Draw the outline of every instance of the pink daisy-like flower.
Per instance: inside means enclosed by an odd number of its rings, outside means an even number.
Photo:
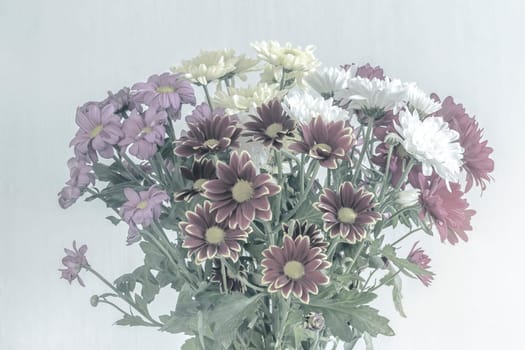
[[[104,158],[111,158],[113,155],[113,146],[117,144],[123,135],[120,122],[120,118],[114,114],[114,108],[111,104],[101,108],[95,104],[89,104],[83,108],[78,108],[76,116],[76,124],[80,127],[75,136],[70,142],[70,146],[74,146],[75,153],[87,157],[94,162],[98,161],[97,152]]]
[[[420,247],[416,248],[416,247],[419,242],[416,242],[413,246],[407,258],[407,260],[417,265],[419,268],[427,270],[431,267],[430,264],[431,260]],[[431,283],[433,279],[433,274],[417,274],[418,279],[426,286],[428,287]]]
[[[217,116],[221,116],[225,115],[225,109],[220,107],[214,108],[212,111],[207,103],[202,103],[195,107],[191,114],[185,117],[186,124],[187,123],[197,124],[209,119],[212,119]]]
[[[288,224],[283,224],[283,231],[287,233],[294,239],[300,236],[308,236],[310,239],[310,243],[311,247],[318,247],[325,251],[328,246],[328,242],[326,241],[324,236],[317,226],[306,221],[302,222],[297,220],[293,220],[290,225]]]
[[[58,270],[61,272],[61,278],[65,279],[71,284],[73,280],[77,279],[81,286],[85,286],[84,281],[80,278],[79,274],[83,267],[84,268],[89,267],[85,254],[88,249],[86,245],[82,245],[78,250],[76,246],[76,241],[73,241],[73,250],[65,248],[64,250],[67,255],[62,259],[62,263],[67,268]]]
[[[171,108],[173,109],[174,113],[178,114],[182,103],[187,103],[195,105],[196,101],[194,92],[190,82],[182,78],[181,74],[176,74],[164,73],[160,75],[153,75],[149,77],[147,82],[143,82],[137,83],[132,86],[132,90],[136,91],[133,97],[134,101],[140,103],[144,103],[149,106],[159,107],[164,109]]]
[[[468,238],[465,231],[473,230],[469,220],[476,212],[471,209],[467,209],[469,205],[466,199],[462,198],[464,194],[460,189],[462,187],[456,183],[451,183],[450,186],[451,191],[448,190],[444,180],[435,174],[429,177],[420,174],[417,179],[417,182],[413,180],[412,185],[420,190],[420,203],[422,207],[420,214],[421,219],[428,215],[437,228],[442,242],[448,240],[451,244],[455,244],[459,241],[458,237],[467,242]]]
[[[181,173],[183,177],[193,182],[190,188],[187,188],[175,193],[174,199],[178,201],[188,201],[195,196],[203,192],[202,186],[206,181],[217,178],[216,173],[216,169],[213,161],[206,159],[202,159],[202,160],[194,162],[191,169],[185,167],[181,167]]]
[[[217,164],[217,173],[218,179],[214,180],[210,180],[203,184],[204,195],[213,202],[211,210],[216,211],[216,218],[218,222],[228,222],[231,228],[239,225],[241,229],[247,229],[251,223],[256,218],[267,221],[272,219],[272,214],[268,197],[275,195],[282,189],[272,181],[272,176],[265,173],[257,175],[255,166],[249,155],[245,150],[240,153],[234,151],[231,156],[229,165],[219,161]]]
[[[280,292],[286,299],[292,293],[304,303],[309,303],[310,294],[316,295],[318,292],[318,286],[328,284],[329,278],[321,271],[331,266],[321,248],[310,246],[310,240],[308,236],[300,236],[293,239],[288,235],[284,235],[283,247],[279,247],[274,244],[262,252],[264,258],[261,263],[263,267],[263,272],[262,283],[268,285],[268,291],[273,293]]]
[[[144,227],[151,225],[154,219],[159,219],[161,212],[161,203],[170,199],[166,192],[161,190],[154,186],[150,186],[149,190],[137,192],[131,188],[124,188],[124,194],[128,201],[123,204],[120,211],[120,214],[124,221],[132,226],[141,225]]]
[[[458,132],[460,145],[464,149],[463,158],[463,169],[467,172],[466,192],[469,191],[474,183],[484,191],[486,188],[486,182],[490,182],[491,178],[489,175],[494,169],[494,162],[489,156],[493,152],[492,148],[487,146],[487,141],[481,141],[483,130],[479,126],[475,118],[469,116],[466,112],[462,104],[456,104],[452,97],[448,96],[442,103],[442,108],[434,114],[437,116],[442,116],[445,121],[448,122],[450,128]],[[431,97],[439,101],[439,97],[435,94]]]
[[[325,122],[322,117],[317,117],[312,119],[309,123],[300,125],[299,130],[302,139],[292,144],[288,147],[297,152],[306,154],[315,159],[319,160],[321,166],[332,169],[337,168],[337,159],[341,159],[345,158],[353,143],[353,139],[352,128],[345,126],[345,120]]]
[[[129,153],[142,160],[146,160],[154,156],[157,151],[158,147],[164,145],[165,129],[164,125],[167,121],[167,113],[164,111],[160,111],[150,108],[142,116],[138,111],[134,110],[130,114],[129,118],[124,121],[122,128],[124,132],[124,137],[118,144],[124,147],[123,151],[129,146]]]
[[[203,205],[197,205],[194,212],[188,211],[186,214],[187,221],[179,224],[181,230],[185,236],[182,247],[189,249],[188,255],[191,256],[195,254],[197,263],[201,263],[207,259],[219,258],[220,257],[232,259],[235,263],[238,259],[241,248],[240,242],[246,242],[248,235],[252,231],[249,227],[245,229],[235,228],[230,228],[226,222],[217,222],[216,215],[212,210],[212,205],[209,201],[205,201]]]
[[[376,222],[382,216],[374,211],[373,194],[362,189],[356,191],[350,182],[345,182],[339,186],[338,192],[325,188],[320,197],[320,201],[314,204],[316,208],[323,212],[322,218],[324,222],[324,230],[329,231],[332,238],[339,235],[346,239],[352,244],[363,239],[366,235],[366,227]]]
[[[201,159],[205,155],[209,153],[214,153],[223,151],[229,147],[239,147],[238,139],[242,129],[237,126],[237,121],[229,116],[215,116],[212,118],[207,118],[195,123],[188,123],[189,131],[181,136],[174,151],[177,156],[184,157],[189,157],[194,155],[197,159]]]

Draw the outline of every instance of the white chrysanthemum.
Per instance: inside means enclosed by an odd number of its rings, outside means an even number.
[[[293,44],[287,43],[282,46],[279,42],[273,41],[263,41],[250,44],[255,50],[259,58],[275,66],[281,67],[288,71],[312,71],[320,64],[313,54],[315,47],[310,45],[304,48],[291,46]]]
[[[449,128],[448,123],[444,121],[442,117],[431,117],[421,120],[417,111],[410,112],[404,110],[399,113],[399,125],[395,124],[395,128],[403,139],[402,144],[405,150],[417,160],[422,163],[423,175],[428,176],[432,174],[432,169],[434,169],[438,175],[448,182],[458,182],[463,155],[463,149],[459,143],[459,135],[456,131]]]
[[[441,108],[441,104],[435,101],[422,90],[414,83],[409,83],[411,84],[407,84],[408,88],[406,99],[410,107],[416,109],[420,115],[425,116],[429,115],[437,111]]]
[[[309,87],[316,91],[324,97],[333,97],[335,93],[348,87],[348,81],[355,76],[356,70],[355,66],[351,66],[354,67],[348,70],[338,67],[325,67],[318,71],[313,72],[306,76],[305,81]]]
[[[226,108],[226,113],[231,114],[248,111],[272,100],[276,98],[280,98],[285,93],[279,89],[278,84],[271,84],[261,83],[251,87],[239,88],[233,88],[231,87],[228,89],[229,93],[225,91],[217,91],[214,98],[216,106]]]
[[[400,191],[397,195],[395,201],[401,208],[405,208],[416,205],[419,201],[420,190],[418,189],[406,189],[408,190]]]
[[[347,112],[339,107],[333,105],[333,98],[326,99],[319,97],[304,92],[294,91],[285,96],[283,107],[290,116],[301,122],[308,123],[313,118],[320,116],[327,121],[345,120],[349,117]]]
[[[356,77],[349,80],[347,88],[336,93],[335,98],[342,101],[343,104],[350,102],[349,108],[361,110],[390,110],[399,107],[403,102],[406,97],[407,90],[407,86],[397,79],[393,80],[386,78],[382,80],[376,78],[370,79],[360,77]]]
[[[172,72],[179,72],[184,74],[186,78],[197,84],[206,85],[210,82],[224,77],[231,74],[240,74],[241,76],[248,71],[253,70],[258,61],[253,59],[249,59],[244,55],[236,56],[234,49],[222,49],[224,50],[206,51],[201,51],[199,55],[189,60],[182,61],[181,66],[172,68]]]
[[[241,137],[239,140],[239,151],[246,151],[250,154],[251,158],[255,165],[258,172],[262,169],[269,171],[271,170],[271,166],[267,163],[270,155],[270,148],[265,146],[263,143],[255,141],[250,138],[246,137]]]

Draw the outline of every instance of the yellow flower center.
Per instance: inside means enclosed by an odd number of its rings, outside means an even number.
[[[213,148],[219,144],[219,141],[216,139],[209,139],[204,142],[203,145],[209,148]]]
[[[194,182],[193,187],[194,190],[201,191],[202,189],[203,184],[208,180],[206,179],[199,179]]]
[[[146,200],[144,200],[140,202],[136,205],[136,208],[141,209],[143,209],[147,207],[148,203],[148,201]]]
[[[244,180],[239,180],[233,187],[231,191],[232,191],[232,196],[235,201],[239,203],[242,203],[247,201],[251,199],[254,191],[252,183],[248,181]]]
[[[331,153],[332,149],[333,148],[329,145],[324,143],[320,143],[315,145],[314,145],[312,149],[315,151],[320,151],[324,153]]]
[[[99,125],[97,126],[91,130],[90,134],[91,138],[93,138],[97,136],[102,130],[103,129],[103,125]]]
[[[160,93],[171,93],[175,92],[175,89],[173,87],[169,86],[160,86],[156,88],[156,91]]]
[[[353,224],[357,218],[357,214],[352,208],[342,207],[342,208],[338,210],[337,217],[340,222],[347,224]]]
[[[146,127],[142,129],[142,133],[150,133],[152,130],[152,128],[150,127]]]
[[[284,274],[293,280],[297,280],[303,277],[305,273],[304,266],[302,263],[294,260],[291,260],[286,263],[283,268]]]
[[[205,231],[205,238],[208,243],[213,244],[219,244],[223,242],[224,242],[225,233],[223,229],[222,229],[217,226],[212,226]]]
[[[279,132],[281,132],[283,129],[283,125],[280,123],[274,123],[270,125],[269,125],[266,130],[265,132],[268,137],[273,138],[277,137]]]

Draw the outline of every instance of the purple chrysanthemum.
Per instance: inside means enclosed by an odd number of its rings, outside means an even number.
[[[124,87],[115,94],[108,90],[108,97],[100,103],[100,106],[112,105],[115,110],[115,114],[124,113],[140,107],[140,105],[138,105],[133,101],[129,87]]]
[[[120,122],[120,118],[114,114],[114,107],[111,105],[104,106],[102,109],[95,104],[90,104],[85,108],[78,108],[76,116],[76,124],[80,127],[75,136],[70,142],[70,146],[74,146],[75,153],[86,156],[94,162],[98,161],[97,153],[104,158],[111,158],[113,155],[113,146],[117,144],[123,135]]]
[[[221,116],[225,115],[225,109],[218,107],[211,110],[207,103],[201,103],[200,105],[196,106],[190,115],[186,116],[185,120],[188,123],[197,124],[206,120],[211,119],[217,116]]]
[[[380,80],[384,80],[385,78],[384,72],[382,68],[379,66],[373,67],[368,63],[366,63],[366,64],[357,68],[356,76],[364,78],[371,79],[370,80],[375,78]]]
[[[65,186],[58,194],[59,199],[58,200],[59,204],[62,209],[65,209],[69,207],[76,202],[81,195],[82,194],[80,188],[73,186]]]
[[[471,209],[467,209],[469,205],[466,199],[462,198],[464,194],[460,189],[462,187],[456,183],[451,183],[449,191],[444,180],[435,174],[428,178],[420,173],[417,182],[413,180],[412,185],[420,190],[420,203],[422,207],[419,215],[422,219],[428,216],[437,227],[442,242],[448,240],[451,244],[455,244],[459,241],[458,237],[464,241],[468,241],[468,237],[465,232],[471,230],[470,219],[476,212]]]
[[[413,246],[407,258],[407,260],[415,264],[420,268],[426,270],[430,268],[430,264],[431,260],[420,247],[416,248],[416,247],[419,242],[416,242]],[[430,273],[426,274],[415,274],[418,278],[424,285],[428,287],[431,283],[433,279],[433,274]]]
[[[122,128],[125,137],[118,144],[124,147],[123,152],[130,144],[129,153],[142,160],[146,160],[154,156],[157,151],[157,147],[164,145],[165,133],[165,129],[164,125],[167,121],[167,113],[164,111],[158,111],[150,108],[142,115],[137,111],[133,109],[129,118],[124,121]]]
[[[310,239],[310,247],[318,247],[325,251],[328,246],[328,242],[326,241],[324,236],[317,226],[306,221],[301,222],[297,220],[293,220],[290,225],[288,224],[283,224],[283,231],[290,235],[294,239],[300,236],[308,236]]]
[[[366,235],[366,230],[367,226],[376,222],[381,216],[379,213],[374,211],[373,194],[362,189],[356,191],[350,182],[345,182],[339,186],[338,192],[325,188],[320,197],[320,201],[314,204],[316,208],[323,212],[322,218],[324,223],[324,230],[330,232],[330,237],[335,237],[339,235],[346,239],[352,244],[363,239]]]
[[[209,153],[221,152],[230,147],[239,147],[238,139],[242,129],[237,126],[238,122],[228,116],[215,116],[212,118],[205,119],[196,123],[188,123],[189,131],[181,136],[174,151],[177,156],[186,157],[194,156],[198,159]]]
[[[145,104],[151,107],[159,107],[165,109],[171,108],[177,115],[183,102],[195,105],[196,101],[194,92],[189,81],[182,78],[181,74],[176,74],[164,73],[160,75],[153,75],[149,77],[147,82],[136,83],[131,88],[136,91],[133,97],[136,102]]]
[[[161,190],[154,186],[150,186],[149,190],[137,192],[131,188],[124,188],[124,194],[128,201],[123,204],[120,211],[120,214],[123,220],[132,226],[141,225],[144,227],[151,225],[153,221],[159,219],[161,212],[161,203],[170,199],[166,192]]]
[[[202,185],[208,180],[215,179],[217,178],[216,173],[216,169],[213,161],[206,159],[202,159],[202,160],[194,162],[191,169],[182,166],[180,170],[183,177],[193,182],[192,183],[191,187],[183,190],[176,193],[174,199],[178,201],[187,201],[196,195],[202,193],[203,191]]]
[[[257,108],[257,115],[252,115],[248,116],[253,120],[244,124],[247,130],[244,134],[246,136],[251,136],[258,141],[262,141],[265,146],[272,146],[280,150],[286,137],[294,137],[293,132],[296,126],[295,121],[286,114],[283,109],[281,104],[278,100],[274,100]]]
[[[195,254],[197,263],[203,262],[204,260],[222,257],[232,259],[235,263],[238,259],[241,248],[240,242],[246,242],[248,235],[251,231],[251,228],[242,229],[229,227],[226,222],[217,222],[216,215],[212,210],[212,205],[209,201],[205,201],[203,205],[196,205],[195,211],[186,213],[187,221],[179,224],[181,230],[185,237],[182,247],[189,249],[188,255],[191,256]]]
[[[86,245],[82,245],[78,250],[76,246],[76,241],[73,241],[73,250],[65,248],[64,250],[67,255],[62,259],[62,263],[67,268],[58,270],[61,271],[61,278],[65,279],[71,284],[73,280],[77,279],[81,286],[85,286],[84,281],[80,278],[79,274],[82,269],[89,267],[85,254],[88,249]]]
[[[313,158],[319,160],[321,166],[332,169],[337,168],[337,160],[345,158],[353,143],[352,128],[345,126],[345,121],[335,121],[325,122],[322,117],[315,117],[307,124],[303,124],[298,128],[302,139],[292,144],[288,147],[296,152],[308,154]]]
[[[228,221],[230,228],[239,225],[241,229],[246,229],[255,218],[266,221],[272,219],[272,214],[268,197],[275,195],[280,191],[280,187],[272,181],[272,176],[266,173],[257,175],[255,166],[249,155],[245,150],[240,153],[234,151],[231,156],[229,165],[219,161],[217,164],[217,180],[209,180],[203,186],[207,198],[213,201],[212,210],[216,211],[216,218],[218,222]]]
[[[308,236],[300,236],[294,239],[288,235],[284,235],[283,247],[279,247],[274,244],[262,252],[264,258],[261,263],[263,270],[262,284],[268,284],[268,292],[280,292],[286,299],[292,293],[304,303],[309,303],[310,294],[318,294],[318,285],[324,285],[328,284],[329,278],[321,272],[332,265],[326,260],[326,255],[322,253],[321,247],[310,247],[310,240]]]
[[[92,166],[81,160],[77,158],[70,158],[67,163],[68,167],[70,171],[70,179],[65,183],[68,185],[81,188],[85,188],[90,184],[95,185],[95,174],[93,173]]]

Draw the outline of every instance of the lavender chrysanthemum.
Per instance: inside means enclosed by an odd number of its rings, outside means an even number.
[[[313,158],[319,160],[321,166],[332,169],[337,168],[337,159],[344,159],[352,146],[353,142],[352,128],[345,126],[345,122],[341,120],[337,121],[325,122],[322,117],[315,117],[307,124],[302,124],[299,129],[302,139],[294,143],[289,146],[290,149],[300,153],[308,154]]]
[[[339,235],[346,239],[352,244],[363,239],[366,235],[367,226],[376,222],[381,216],[379,213],[374,211],[373,194],[366,191],[362,188],[356,191],[350,182],[344,182],[339,188],[337,192],[327,188],[324,189],[320,197],[320,201],[314,204],[316,208],[323,212],[322,218],[324,223],[324,230],[330,232],[330,237],[335,237]]]
[[[161,203],[170,199],[166,192],[161,190],[154,186],[150,186],[149,190],[137,192],[131,188],[124,188],[124,194],[128,201],[121,206],[120,214],[124,221],[132,226],[141,225],[144,227],[151,225],[153,221],[159,219],[161,212]]]
[[[186,116],[185,121],[189,124],[197,124],[206,120],[212,119],[217,116],[222,116],[226,114],[224,108],[217,107],[211,110],[210,106],[206,103],[201,103],[200,105],[196,106],[190,115]]]
[[[185,103],[195,105],[196,101],[195,95],[190,83],[179,74],[164,73],[160,75],[153,75],[149,77],[147,82],[136,83],[131,87],[135,92],[133,99],[138,103],[143,103],[151,107],[167,109],[172,109],[175,114],[178,115],[182,104]]]
[[[268,291],[272,293],[279,292],[287,299],[292,293],[304,303],[309,303],[310,294],[317,294],[319,285],[328,285],[329,279],[322,271],[331,265],[326,259],[326,255],[322,253],[322,249],[318,247],[310,247],[310,238],[307,236],[300,236],[294,239],[288,235],[284,235],[283,247],[279,247],[274,244],[262,252],[264,258],[261,263],[263,270],[262,284],[268,284]]]
[[[80,188],[84,188],[91,184],[95,185],[95,174],[93,173],[92,166],[87,164],[84,161],[77,158],[70,158],[67,163],[68,167],[70,171],[70,179],[65,183],[68,185]]]
[[[200,263],[208,259],[221,258],[231,258],[235,263],[238,259],[241,248],[240,242],[246,242],[248,235],[252,229],[248,227],[244,229],[229,227],[226,222],[217,222],[216,215],[212,210],[212,205],[209,201],[205,201],[203,205],[197,205],[194,212],[190,211],[186,213],[187,221],[183,222],[179,224],[181,230],[185,237],[182,247],[189,249],[188,256],[196,255],[196,262]]]
[[[122,114],[137,108],[141,109],[139,104],[138,106],[133,99],[129,87],[124,87],[115,94],[108,90],[108,97],[100,103],[101,106],[112,105],[115,110],[115,114]]]
[[[181,173],[183,177],[193,182],[192,183],[191,187],[182,190],[176,193],[174,199],[178,201],[188,201],[195,196],[202,193],[203,189],[202,185],[208,180],[215,179],[217,178],[216,173],[216,169],[213,161],[206,159],[202,159],[202,160],[194,162],[191,169],[185,167],[181,167]]]
[[[82,245],[78,250],[76,246],[76,241],[73,241],[73,250],[65,248],[64,250],[67,255],[62,259],[62,263],[67,268],[58,270],[61,272],[61,278],[66,280],[71,284],[76,278],[81,286],[85,286],[84,281],[80,278],[79,274],[82,269],[89,267],[85,254],[88,249],[86,245]]]
[[[146,160],[154,156],[157,151],[157,147],[164,145],[165,133],[165,129],[164,125],[167,121],[167,113],[164,111],[158,111],[150,108],[142,115],[137,111],[133,109],[129,118],[124,121],[122,128],[124,133],[124,137],[118,144],[123,147],[123,152],[129,146],[129,153],[142,160]]]
[[[78,108],[76,116],[76,124],[80,127],[75,136],[70,142],[70,146],[74,146],[75,153],[86,156],[94,162],[98,161],[97,153],[104,158],[111,158],[113,155],[113,146],[117,144],[123,135],[120,122],[120,118],[114,114],[114,108],[111,104],[106,106],[101,109],[97,104],[90,104],[84,108]]]
[[[211,210],[216,211],[216,220],[219,222],[227,222],[231,228],[239,225],[241,229],[247,229],[251,223],[256,218],[266,221],[272,219],[272,214],[268,197],[272,196],[278,193],[281,188],[272,181],[272,176],[266,173],[257,175],[256,169],[250,156],[247,152],[243,151],[241,153],[233,152],[231,156],[229,165],[219,161],[217,164],[217,180],[209,180],[203,186],[205,191],[204,195],[213,202]]]

